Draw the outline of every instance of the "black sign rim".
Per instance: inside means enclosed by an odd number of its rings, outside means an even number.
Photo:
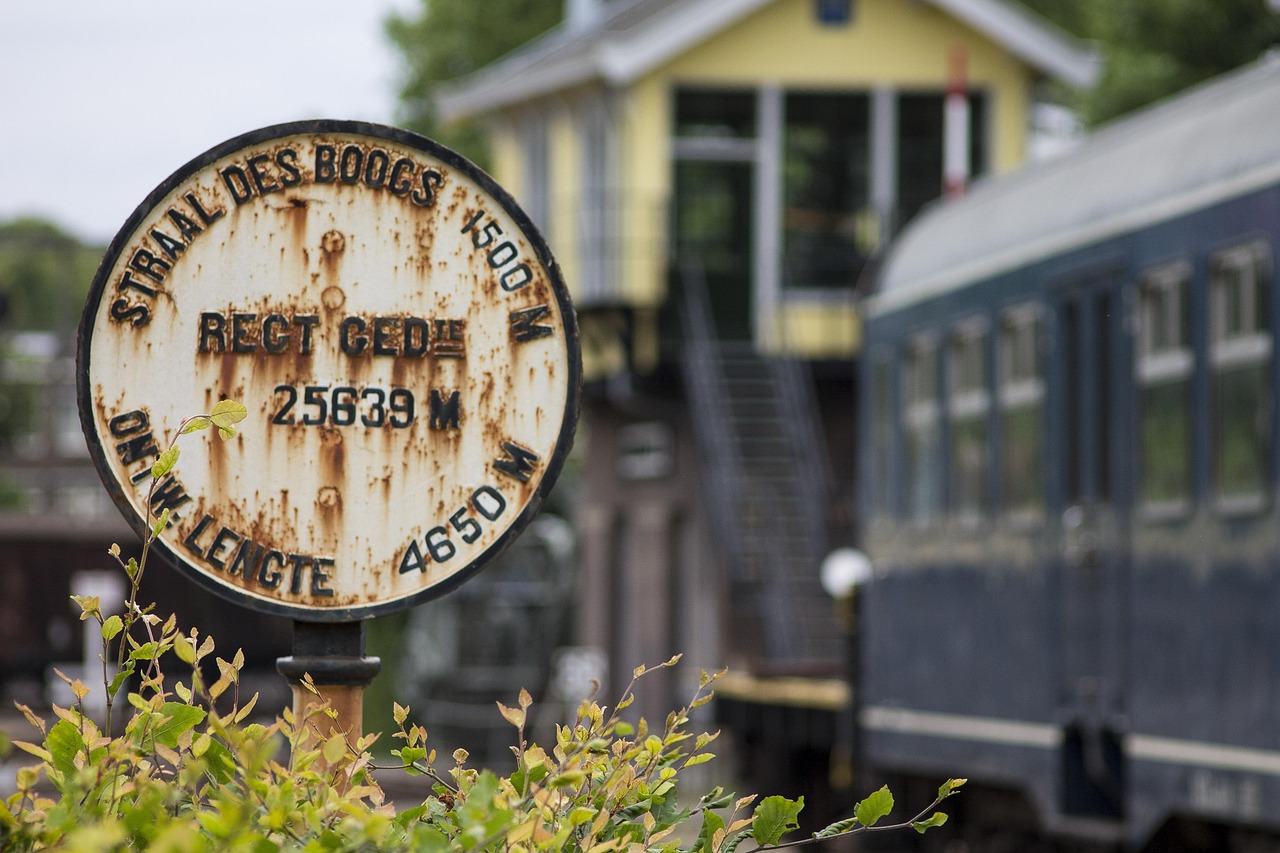
[[[480,167],[458,153],[425,136],[399,128],[370,122],[332,119],[314,119],[277,124],[246,132],[213,147],[182,165],[145,197],[112,239],[95,274],[82,313],[77,336],[76,381],[80,421],[95,468],[116,507],[139,538],[144,540],[148,532],[146,521],[133,509],[113,471],[97,431],[93,408],[89,358],[95,323],[111,271],[141,223],[175,188],[209,165],[244,148],[287,136],[326,133],[360,135],[383,139],[419,150],[467,176],[517,223],[547,274],[561,314],[568,351],[568,391],[556,447],[533,494],[521,512],[504,533],[467,565],[439,582],[402,598],[350,607],[314,608],[262,599],[219,581],[185,560],[158,537],[150,547],[153,553],[203,588],[248,609],[302,621],[332,623],[355,622],[403,610],[447,594],[463,584],[509,547],[534,519],[559,476],[572,447],[580,410],[582,390],[581,349],[574,308],[558,265],[539,230],[513,197]]]

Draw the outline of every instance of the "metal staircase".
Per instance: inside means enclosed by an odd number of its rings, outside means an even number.
[[[739,612],[750,616],[740,630],[757,632],[762,663],[779,672],[805,672],[837,665],[842,659],[841,636],[831,602],[820,586],[819,565],[828,548],[826,521],[831,482],[808,366],[795,360],[761,356],[750,342],[717,341],[702,278],[697,266],[687,266],[681,273],[683,332],[682,369],[704,468],[704,484],[717,552],[721,554]]]

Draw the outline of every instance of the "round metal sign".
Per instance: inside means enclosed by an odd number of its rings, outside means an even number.
[[[206,433],[182,441],[180,464],[152,492],[152,507],[172,514],[155,547],[198,582],[249,607],[305,620],[344,622],[408,606],[452,589],[499,552],[528,524],[558,474],[572,441],[580,394],[580,358],[573,310],[557,266],[530,220],[488,176],[457,154],[415,134],[363,122],[313,121],[269,127],[228,141],[190,162],[149,195],[113,241],[92,286],[79,333],[78,378],[81,418],[95,463],[121,511],[143,533],[152,462],[188,416],[211,411],[222,398],[240,401],[249,409],[238,436],[224,443]]]

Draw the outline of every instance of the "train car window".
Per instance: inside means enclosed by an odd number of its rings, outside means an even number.
[[[1191,499],[1191,382],[1195,356],[1191,346],[1188,309],[1190,269],[1186,263],[1179,262],[1150,270],[1141,276],[1139,290],[1137,376],[1139,391],[1139,493],[1145,515],[1159,517],[1181,514],[1189,508]]]
[[[1214,492],[1219,508],[1225,511],[1254,511],[1264,506],[1270,491],[1272,419],[1270,390],[1273,340],[1269,320],[1269,295],[1272,274],[1270,252],[1265,244],[1257,242],[1224,250],[1212,259],[1210,291],[1210,360],[1212,389],[1212,457]]]
[[[915,336],[908,344],[903,373],[903,421],[905,436],[905,476],[908,516],[917,523],[926,523],[936,520],[941,509],[942,483],[940,460],[940,409],[938,401],[937,362],[937,341],[933,334]]]
[[[868,504],[871,516],[882,516],[890,514],[893,506],[892,483],[892,443],[894,412],[892,400],[891,365],[887,357],[881,354],[874,357],[871,370],[872,415],[872,458],[869,462],[868,491]]]
[[[1036,522],[1044,516],[1044,447],[1043,443],[1045,387],[1041,355],[1042,333],[1042,314],[1038,306],[1023,305],[1002,312],[998,344],[998,363],[999,375],[998,398],[1001,444],[1000,465],[1001,507],[1006,517],[1017,522]]]
[[[949,508],[954,518],[963,524],[976,524],[987,514],[988,424],[990,401],[987,378],[986,354],[987,327],[984,321],[971,321],[959,326],[953,331],[948,350],[948,393],[947,412],[949,420]]]

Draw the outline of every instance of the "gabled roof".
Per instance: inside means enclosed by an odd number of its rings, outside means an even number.
[[[777,0],[613,0],[602,5],[593,20],[586,24],[572,19],[494,63],[439,89],[435,101],[442,117],[451,120],[485,113],[574,86],[596,82],[611,86],[625,85]],[[1077,86],[1090,86],[1097,77],[1100,62],[1094,50],[1009,0],[923,0],[979,31],[1040,72]]]
[[[1026,166],[1010,174],[979,179],[960,200],[937,202],[909,224],[894,242],[882,270],[872,313],[885,312],[1029,265],[1280,182],[1280,139],[1274,118],[1280,114],[1280,58],[1265,57],[1254,64],[1219,77],[1109,124],[1057,159]]]

